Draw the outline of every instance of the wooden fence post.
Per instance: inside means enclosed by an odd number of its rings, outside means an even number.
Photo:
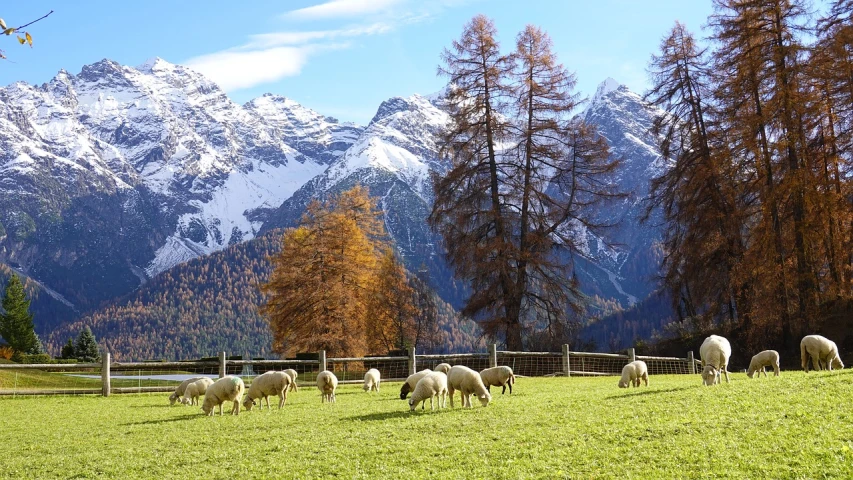
[[[692,351],[689,351],[687,355],[688,368],[688,372],[691,374],[695,374],[696,372],[695,364],[694,355]]]
[[[111,394],[110,369],[110,352],[104,352],[102,359],[102,369],[101,373],[102,381],[102,396],[107,397]]]
[[[219,378],[221,378],[225,377],[227,373],[226,366],[226,354],[224,351],[219,353]]]
[[[564,344],[562,347],[562,358],[563,370],[566,376],[570,378],[570,353],[568,344]]]
[[[318,352],[318,356],[320,371],[324,371],[327,370],[327,366],[326,351],[322,350]]]
[[[408,369],[409,375],[413,375],[416,371],[416,350],[414,346],[409,348],[408,355]]]
[[[489,345],[489,366],[492,367],[497,367],[497,356],[496,343],[495,345],[494,343]]]
[[[636,360],[635,349],[636,348],[630,347],[632,348],[628,348],[628,353],[629,361],[632,362]]]

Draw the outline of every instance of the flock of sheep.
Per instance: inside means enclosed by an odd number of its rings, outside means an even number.
[[[203,396],[201,408],[206,415],[213,416],[218,405],[220,415],[223,415],[223,402],[232,401],[232,415],[239,415],[241,405],[249,412],[257,401],[262,406],[264,399],[269,410],[271,396],[279,396],[279,410],[285,406],[288,391],[298,391],[296,380],[297,372],[292,369],[282,371],[271,371],[258,376],[254,379],[247,391],[243,380],[236,376],[226,376],[215,381],[207,377],[195,377],[183,381],[169,397],[170,404],[198,405],[199,399]],[[511,394],[515,378],[512,369],[506,366],[488,368],[479,373],[461,365],[454,366],[444,363],[437,366],[435,371],[426,369],[409,376],[402,386],[400,398],[405,399],[411,391],[413,396],[409,401],[410,410],[414,410],[419,403],[423,403],[423,409],[428,398],[432,410],[437,397],[439,409],[445,407],[448,394],[452,408],[454,393],[459,390],[463,407],[471,407],[471,396],[475,394],[484,407],[491,401],[490,386],[503,386],[502,394],[508,386]],[[317,375],[316,384],[322,395],[321,402],[334,402],[338,380],[332,371],[324,370]],[[379,392],[380,387],[380,372],[375,368],[365,373],[363,390]]]
[[[727,366],[732,353],[730,344],[726,338],[711,334],[702,344],[700,348],[700,355],[702,366],[702,376],[703,384],[708,386],[720,383],[720,376],[724,374],[727,384],[729,380]],[[808,335],[803,338],[800,344],[802,368],[808,373],[810,358],[814,370],[830,370],[834,368],[843,369],[843,364],[839,356],[837,345],[832,341],[820,335]],[[779,376],[780,367],[778,351],[773,350],[765,350],[752,357],[747,373],[749,378],[754,378],[755,373],[767,375],[765,368],[772,367],[774,371],[774,376]],[[640,386],[641,380],[648,386],[648,369],[646,363],[638,360],[628,363],[623,369],[618,385],[621,389],[633,384],[636,388]]]
[[[510,395],[516,378],[509,366],[488,367],[479,373],[465,366],[441,363],[434,370],[426,369],[409,376],[401,387],[400,398],[405,400],[411,392],[408,402],[411,412],[421,403],[424,410],[428,399],[432,410],[437,399],[438,408],[446,408],[448,395],[452,408],[455,392],[459,390],[462,407],[472,408],[471,396],[475,396],[484,407],[491,402],[490,386],[503,386],[502,395],[509,387]],[[206,415],[212,416],[217,405],[222,416],[224,401],[233,402],[231,414],[238,415],[242,406],[249,412],[255,404],[266,400],[267,408],[271,408],[269,397],[278,395],[280,410],[285,405],[288,391],[298,391],[296,370],[290,369],[282,371],[270,371],[256,377],[247,391],[242,379],[236,376],[226,376],[215,381],[206,377],[190,378],[181,383],[169,397],[172,406],[178,401],[186,405],[197,405],[203,395],[201,408]],[[711,334],[700,347],[703,385],[720,384],[721,373],[729,383],[727,367],[731,354],[731,344],[723,337]],[[808,335],[800,341],[802,368],[808,373],[810,357],[814,370],[844,368],[835,343],[819,335]],[[648,386],[648,368],[644,361],[636,360],[625,365],[618,383],[619,388],[639,387],[641,382]],[[773,367],[775,376],[779,375],[779,353],[773,350],[765,350],[752,357],[747,374],[751,378],[762,373],[767,377],[766,367]],[[332,371],[324,370],[317,375],[316,384],[322,395],[322,402],[334,402],[338,380]],[[381,379],[378,369],[371,369],[365,374],[363,390],[379,392]]]

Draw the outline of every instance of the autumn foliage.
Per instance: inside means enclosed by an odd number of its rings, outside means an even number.
[[[387,353],[389,349],[411,346],[434,340],[429,336],[437,331],[436,315],[426,318],[419,314],[426,310],[416,304],[417,296],[405,270],[392,253],[383,225],[381,213],[365,188],[357,186],[322,203],[316,200],[309,205],[298,227],[287,230],[282,237],[282,251],[272,259],[274,267],[270,280],[262,288],[268,299],[261,311],[269,318],[274,350],[286,354],[324,350],[331,356],[361,356],[371,353]]]

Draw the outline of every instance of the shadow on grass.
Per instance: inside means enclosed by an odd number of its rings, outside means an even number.
[[[607,399],[616,399],[637,396],[658,394],[675,392],[695,388],[691,386],[692,387],[681,387],[655,390],[649,389],[643,389],[636,392],[627,392],[623,394],[615,394],[604,398]]]
[[[178,417],[164,419],[135,422],[121,424],[121,426],[153,425],[160,424],[164,424],[177,422],[188,421],[206,416],[200,412],[196,415],[186,415]]]
[[[406,418],[413,415],[434,414],[450,413],[450,408],[438,409],[431,411],[429,409],[423,410],[419,407],[413,413],[407,406],[404,410],[389,412],[384,412],[348,417],[343,420],[366,421],[383,421],[398,418]]]

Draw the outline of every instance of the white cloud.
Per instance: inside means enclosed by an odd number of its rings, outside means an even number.
[[[284,14],[282,18],[298,20],[314,20],[358,16],[382,12],[395,5],[403,2],[405,0],[333,0],[321,4],[290,11]]]
[[[309,47],[289,47],[285,46],[261,50],[240,51],[236,50],[228,50],[192,58],[184,63],[191,68],[201,73],[218,84],[222,88],[227,91],[236,90],[274,81],[290,76],[298,75],[301,71],[313,49]]]
[[[286,45],[298,45],[320,40],[328,40],[343,37],[354,37],[358,36],[382,34],[393,29],[390,25],[383,23],[375,23],[370,25],[343,29],[315,31],[295,32],[280,32],[251,35],[249,44],[242,48],[267,48]]]

